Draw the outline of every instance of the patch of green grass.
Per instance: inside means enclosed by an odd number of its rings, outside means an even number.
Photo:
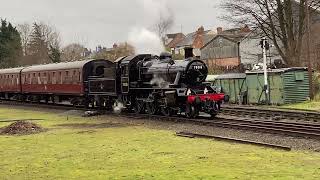
[[[104,124],[114,120],[110,119],[72,117],[59,116],[55,114],[18,110],[11,110],[0,108],[0,128],[8,124],[1,121],[5,119],[31,118],[44,119],[36,122],[50,130],[43,133],[24,136],[0,136],[0,179],[132,179],[319,179],[320,169],[320,154],[316,153],[295,151],[287,152],[253,146],[201,139],[191,139],[174,136],[174,132],[150,129],[139,126],[91,126],[98,128],[80,127],[85,124]],[[69,125],[78,123],[78,127]]]
[[[281,106],[279,107],[283,108],[294,109],[305,110],[320,111],[320,101],[308,101],[301,103],[287,105]]]

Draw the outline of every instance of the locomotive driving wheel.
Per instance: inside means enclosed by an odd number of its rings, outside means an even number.
[[[198,116],[199,115],[199,111],[198,108],[191,104],[187,104],[186,107],[185,113],[187,118],[194,118]]]
[[[218,113],[216,112],[214,112],[210,114],[211,118],[215,118],[216,117]]]
[[[134,105],[133,109],[136,114],[140,114],[143,113],[144,109],[144,105],[143,101],[139,100],[136,100]]]
[[[156,103],[152,102],[147,102],[146,105],[146,110],[148,114],[153,115],[157,114],[157,108]]]
[[[161,107],[161,112],[164,116],[169,117],[173,115],[173,110],[172,112],[171,108],[165,107]]]

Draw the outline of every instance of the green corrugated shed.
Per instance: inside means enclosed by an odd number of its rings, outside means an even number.
[[[231,73],[233,74],[214,75],[210,75],[207,77],[207,81],[213,83],[213,85],[222,87],[223,92],[228,95],[229,95],[230,99],[229,100],[230,103],[235,103],[244,102],[244,104],[247,100],[243,98],[247,91],[246,76],[246,74],[242,73]]]
[[[270,91],[269,99],[271,104],[276,104],[278,105],[291,103],[302,102],[309,98],[309,86],[308,73],[307,68],[302,68],[284,68],[280,69],[268,70],[268,79]],[[257,71],[253,72],[246,72],[246,78],[248,89],[248,104],[260,104],[265,103],[265,95],[263,90],[264,82],[264,78],[263,71]]]
[[[301,67],[296,68],[287,68],[268,70],[268,79],[270,91],[269,98],[271,104],[278,105],[300,102],[302,102],[309,99],[309,84],[308,73],[307,68]],[[265,95],[263,90],[264,84],[264,76],[263,71],[249,71],[251,72],[217,75],[208,75],[207,81],[212,83],[213,85],[222,87],[224,93],[230,96],[230,103],[255,104],[262,104],[266,103]]]

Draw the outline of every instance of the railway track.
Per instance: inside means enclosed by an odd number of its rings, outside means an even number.
[[[194,133],[188,132],[177,132],[176,135],[181,137],[196,138],[201,138],[218,140],[223,141],[235,142],[245,144],[249,144],[254,145],[271,148],[276,149],[282,149],[280,150],[290,151],[291,149],[292,148],[288,146],[276,145],[278,144],[264,143],[255,141],[251,141],[249,140],[232,138],[220,136],[214,136],[203,134]]]
[[[146,118],[166,121],[170,121],[187,123],[191,123],[199,125],[212,126],[226,128],[230,128],[260,132],[290,136],[299,137],[319,139],[320,141],[320,123],[309,123],[287,122],[279,122],[267,120],[264,121],[260,120],[253,120],[249,118],[225,117],[227,118],[216,118],[213,120],[206,118],[190,119],[183,117],[170,117],[143,115],[134,115],[128,114],[123,116],[125,116],[131,119],[146,119]]]
[[[266,119],[279,120],[290,120],[308,122],[320,122],[320,112],[307,111],[297,110],[277,109],[273,108],[264,108],[244,106],[236,106],[224,105],[222,108],[222,114],[227,115],[243,117],[258,118]]]
[[[310,122],[288,122],[290,121],[285,122],[269,120],[262,120],[261,116],[258,120],[251,117],[242,117],[237,114],[237,116],[220,116],[212,120],[208,118],[202,117],[195,119],[189,119],[182,116],[178,116],[166,117],[157,115],[139,114],[140,115],[129,113],[122,113],[120,114],[110,113],[107,115],[126,117],[132,119],[153,119],[165,121],[182,122],[187,123],[191,123],[199,125],[212,126],[218,127],[239,129],[277,134],[299,137],[305,137],[309,138],[320,139],[320,123]],[[0,104],[19,106],[28,106],[46,108],[51,108],[65,110],[86,110],[82,107],[77,107],[69,106],[61,104],[58,105],[26,103],[11,101],[2,101]],[[245,111],[245,109],[240,109],[241,112]]]

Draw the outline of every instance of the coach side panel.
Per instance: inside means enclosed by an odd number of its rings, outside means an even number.
[[[0,74],[0,92],[4,92],[4,93],[8,92],[9,93],[20,93],[20,74],[18,73],[3,73],[5,74]]]
[[[66,69],[64,70],[49,71],[37,72],[30,72],[22,73],[22,89],[23,93],[42,94],[59,94],[63,95],[64,94],[69,95],[67,94],[74,95],[83,95],[84,92],[82,76],[82,72],[81,69]]]

